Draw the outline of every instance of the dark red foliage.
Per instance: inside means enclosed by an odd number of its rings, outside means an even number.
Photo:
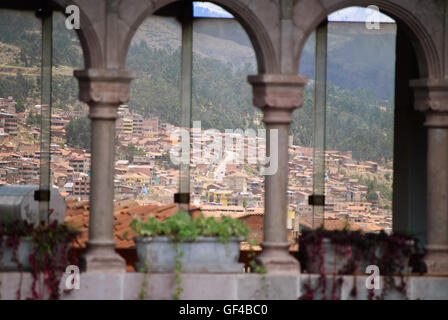
[[[18,248],[21,238],[28,237],[32,239],[32,252],[28,258],[32,267],[31,271],[33,279],[31,287],[32,296],[28,299],[42,299],[47,296],[51,299],[59,299],[60,295],[59,288],[59,284],[63,273],[69,262],[67,259],[67,251],[69,243],[75,239],[78,233],[72,228],[64,224],[59,224],[55,221],[49,224],[43,222],[37,225],[30,224],[24,221],[14,221],[0,224],[0,260],[3,254],[3,244],[4,236],[6,240],[5,246],[12,249],[12,261],[16,263],[21,274],[21,278],[17,294],[17,299],[21,298],[22,267],[18,258]],[[37,289],[38,281],[40,284],[38,293]]]
[[[337,294],[343,282],[342,275],[346,274],[355,275],[353,287],[349,295],[357,300],[356,274],[365,272],[359,269],[362,263],[369,265],[377,265],[385,279],[382,292],[378,299],[384,299],[389,291],[394,289],[406,297],[406,281],[404,269],[412,256],[414,260],[419,256],[414,254],[418,249],[417,239],[397,233],[389,235],[384,232],[376,233],[363,233],[359,231],[317,229],[319,230],[304,230],[298,240],[299,244],[298,258],[304,271],[308,272],[316,267],[316,262],[319,276],[316,286],[312,288],[310,276],[308,283],[304,284],[305,293],[298,299],[314,299],[316,293],[321,293],[323,300],[327,299],[327,283],[324,265],[325,253],[322,243],[324,238],[329,239],[335,251],[334,256],[336,260],[336,255],[345,258],[345,264],[341,269],[334,271],[331,292],[331,299],[341,299]],[[368,299],[374,299],[374,290],[368,290]],[[397,275],[399,279],[399,284],[394,280]],[[421,261],[414,262],[415,265],[421,265]]]

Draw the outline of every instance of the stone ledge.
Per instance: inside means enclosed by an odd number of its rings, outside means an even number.
[[[408,299],[413,300],[448,300],[448,277],[413,276],[411,276],[406,279],[406,294]],[[353,287],[353,283],[356,278],[357,300],[368,300],[368,291],[366,288],[367,275],[358,275],[355,277],[350,275],[342,276],[343,282],[337,295],[342,300],[356,300],[350,294]],[[385,296],[385,300],[404,300],[407,298],[402,294],[395,290],[389,290]],[[303,273],[301,276],[302,285],[311,279],[312,285],[315,285],[320,275],[314,274],[308,275]],[[331,290],[334,279],[332,275],[327,275],[327,297],[331,298]],[[380,277],[380,289],[374,289],[374,296],[377,297],[382,293],[382,289],[384,285],[384,277]],[[398,284],[399,278],[395,276],[395,280]],[[316,298],[321,300],[321,295]]]
[[[180,299],[191,300],[261,300],[265,299],[270,300],[280,299],[287,300],[296,300],[302,293],[300,284],[306,283],[310,277],[312,282],[316,282],[319,276],[315,274],[288,275],[284,274],[268,274],[264,275],[243,273],[239,274],[226,273],[214,274],[182,274],[182,285],[184,289]],[[143,273],[103,274],[83,273],[80,276],[80,289],[61,294],[61,299],[68,300],[77,299],[94,300],[122,300],[139,299],[144,277]],[[448,277],[413,276],[408,278],[407,287],[407,295],[409,299],[438,299],[443,300],[448,298]],[[170,273],[147,274],[147,299],[164,300],[171,299],[175,289],[174,275]],[[20,281],[20,272],[2,272],[0,276],[0,289],[1,299],[16,299],[16,294]],[[353,283],[354,276],[343,276],[343,283],[338,294],[343,301],[353,299],[350,295]],[[32,278],[30,273],[23,273],[22,286],[22,300],[31,296],[30,290]],[[367,276],[359,275],[356,279],[359,300],[367,299],[367,291],[364,286]],[[391,300],[404,299],[398,292],[392,292],[386,298]],[[329,291],[331,291],[332,275],[328,275],[327,279]],[[65,283],[66,275],[61,282],[61,289],[65,289]],[[375,290],[376,295],[380,295],[380,290]]]
[[[296,299],[299,295],[300,275],[271,275],[223,273],[208,274],[186,273],[181,275],[183,291],[180,299],[191,300],[236,300],[267,299]],[[80,273],[80,290],[72,290],[69,294],[61,293],[61,299],[68,300],[76,299],[122,300],[139,299],[144,277],[142,273],[104,274]],[[147,274],[146,299],[164,300],[171,299],[175,290],[174,274],[170,273]],[[0,273],[0,289],[1,299],[15,299],[20,279],[20,273],[16,272]],[[32,296],[30,290],[32,279],[30,273],[24,273],[22,281],[22,299]],[[61,291],[65,290],[65,274],[61,281]]]

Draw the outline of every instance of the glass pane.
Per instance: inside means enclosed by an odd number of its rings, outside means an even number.
[[[330,22],[328,28],[328,69],[326,147],[326,184],[325,229],[341,229],[345,227],[372,232],[381,230],[392,231],[392,175],[394,103],[395,47],[396,24],[392,23],[381,23],[379,30],[368,30],[364,22]]]
[[[262,112],[252,104],[252,88],[247,82],[247,75],[256,74],[256,57],[250,41],[242,26],[234,19],[201,19],[194,20],[193,54],[193,153],[191,177],[192,181],[192,205],[200,207],[205,216],[216,216],[227,215],[247,221],[251,226],[251,237],[261,242],[263,238],[264,182],[260,170],[260,158],[265,156],[265,134],[262,120]]]
[[[49,193],[50,189],[50,162],[51,156],[50,152],[51,134],[51,117],[52,99],[51,95],[52,89],[52,72],[53,38],[52,34],[53,30],[53,14],[49,13],[41,17],[42,25],[42,31],[41,74],[41,137],[40,152],[39,156],[40,160],[40,180],[39,191]],[[49,223],[49,211],[50,209],[49,198],[45,197],[42,192],[39,202],[39,206],[40,218]]]
[[[74,181],[82,174],[73,160],[79,158],[88,158],[90,145],[90,129],[76,126],[77,130],[71,124],[79,117],[83,117],[87,123],[86,107],[78,102],[78,93],[77,82],[73,76],[73,68],[83,68],[81,48],[75,32],[65,27],[65,16],[61,13],[54,13],[52,22],[46,32],[46,36],[50,45],[52,40],[53,53],[46,51],[46,80],[42,78],[41,69],[42,41],[42,22],[33,12],[1,10],[0,26],[2,30],[0,37],[1,48],[0,55],[2,66],[0,77],[0,90],[2,119],[0,123],[1,140],[0,179],[3,184],[33,185],[36,190],[41,182],[41,190],[50,188],[59,192],[68,201],[75,198],[88,196],[88,178],[85,184],[86,193],[76,192]],[[43,206],[41,219],[47,219],[48,206]],[[45,82],[45,92],[40,92]],[[45,124],[42,131],[41,124]],[[50,101],[52,106],[50,112]]]
[[[314,126],[313,128],[314,104],[315,101],[314,94],[315,44],[315,32],[311,34],[306,43],[301,57],[299,73],[308,77],[310,80],[308,84],[304,89],[303,103],[302,107],[294,111],[293,116],[293,121],[291,125],[292,145],[290,149],[288,200],[289,201],[288,210],[294,217],[294,229],[295,235],[304,228],[311,229],[313,226],[313,206],[309,205],[308,199],[313,193],[313,164]]]
[[[312,194],[311,189],[321,189],[311,182],[309,172],[319,173],[320,181],[325,180],[325,197],[324,228],[329,229],[343,229],[346,225],[353,229],[361,229],[366,231],[391,230],[392,171],[393,137],[395,53],[395,43],[396,25],[390,22],[390,18],[381,17],[379,31],[366,28],[365,22],[333,22],[340,20],[351,21],[359,16],[358,8],[354,11],[346,11],[343,15],[337,12],[331,15],[328,27],[326,111],[325,140],[325,171],[320,171],[313,167],[312,159],[307,159],[305,150],[295,156],[290,164],[290,193],[292,190],[291,184],[305,191],[308,185],[307,195]],[[315,34],[307,40],[301,59],[300,73],[309,76],[311,80],[304,92],[304,103],[302,108],[295,112],[291,129],[294,136],[294,144],[311,146],[312,136],[311,131],[313,121],[311,117],[320,118],[312,109],[313,103],[314,80]],[[312,210],[307,204],[300,203],[296,209],[300,227],[312,228]],[[314,127],[319,133],[323,125]]]
[[[81,230],[81,235],[78,243],[83,246],[88,234],[88,202],[90,191],[90,120],[88,116],[88,106],[78,100],[78,82],[73,75],[74,69],[83,69],[83,58],[80,43],[75,30],[68,30],[65,25],[65,16],[59,12],[53,12],[53,46],[51,130],[51,183],[65,199],[67,208],[65,221],[73,225]]]
[[[136,78],[131,84],[131,97],[128,105],[124,105],[119,108],[119,118],[117,122],[115,193],[116,200],[127,200],[131,204],[136,202],[141,205],[173,206],[174,195],[179,192],[179,165],[172,161],[169,152],[176,141],[172,140],[175,129],[181,125],[180,106],[180,99],[181,25],[175,18],[152,16],[144,21],[137,31],[132,41],[127,58],[127,67],[136,72]]]
[[[40,152],[41,100],[40,74],[41,70],[41,21],[31,12],[8,10],[0,10],[0,62],[1,66],[0,73],[0,184],[15,185],[39,185]]]
[[[313,121],[313,194],[312,198],[313,208],[313,229],[322,228],[324,224],[325,184],[325,151],[326,147],[325,142],[326,114],[326,96],[327,74],[327,23],[326,21],[317,27],[315,35],[315,70],[314,96],[315,100],[314,104]]]
[[[193,67],[193,6],[187,6],[188,10],[184,10],[181,20],[182,29],[181,62],[180,89],[181,127],[185,134],[185,137],[189,138],[188,143],[183,144],[187,149],[187,154],[189,157],[180,163],[179,192],[179,200],[182,199],[179,204],[179,208],[184,211],[188,211],[190,207],[190,195],[191,173],[190,175],[191,156],[190,141],[191,137],[192,103],[192,89]]]

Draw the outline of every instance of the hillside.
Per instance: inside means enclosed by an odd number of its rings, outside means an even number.
[[[340,87],[349,89],[366,88],[372,89],[376,94],[379,99],[393,100],[393,96],[395,63],[395,36],[396,28],[395,24],[382,24],[380,30],[370,30],[365,27],[364,23],[336,23],[334,22],[329,24],[328,31],[328,47],[327,80],[328,81]],[[315,42],[314,36],[311,36],[306,45],[303,52],[300,67],[300,73],[313,78],[314,68],[314,50]]]
[[[193,50],[196,55],[202,58],[212,58],[231,66],[236,69],[243,67],[247,64],[252,64],[255,71],[255,56],[249,38],[236,21],[229,19],[221,19],[214,21],[207,19],[199,19],[194,22],[193,46]],[[180,48],[181,44],[181,25],[175,18],[169,18],[154,17],[144,21],[137,31],[131,43],[138,44],[143,40],[149,48],[165,49],[170,53]],[[128,56],[128,62],[130,61]]]
[[[329,43],[327,137],[328,149],[352,150],[355,157],[377,161],[390,158],[392,153],[393,109],[391,105],[394,69],[394,36],[392,28],[383,28],[380,34],[359,33],[357,24],[348,24],[334,31],[330,26]],[[194,45],[193,118],[202,121],[202,127],[222,130],[260,126],[261,112],[252,105],[251,89],[246,80],[248,74],[255,74],[255,59],[248,38],[238,25],[227,19],[211,25],[209,18],[195,23]],[[179,124],[180,25],[174,20],[157,18],[146,20],[133,39],[127,60],[127,67],[137,72],[137,79],[132,82],[130,108],[146,117],[158,116],[162,121]],[[39,22],[36,18],[1,10],[0,15],[0,28],[7,31],[0,34],[0,96],[13,96],[26,106],[39,102],[39,63],[40,51]],[[71,75],[73,68],[83,68],[83,63],[79,43],[74,32],[65,29],[61,15],[55,19],[54,48],[54,82],[53,99],[56,106],[64,108],[68,104],[77,104],[77,82]],[[305,89],[304,107],[294,113],[294,122],[291,128],[295,144],[310,146],[312,142],[312,114],[313,104],[312,83]],[[305,49],[301,65],[301,73],[312,75],[313,65],[313,39],[310,40]]]

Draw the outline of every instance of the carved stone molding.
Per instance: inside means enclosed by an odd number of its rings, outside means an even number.
[[[440,128],[448,128],[448,112],[439,112],[427,111],[425,115],[425,121],[424,125],[427,127]]]
[[[248,79],[253,88],[253,104],[258,107],[263,111],[264,115],[263,121],[266,123],[292,123],[292,111],[297,108],[301,107],[303,102],[303,87],[307,84],[308,78],[303,76],[297,75],[271,74],[261,74],[263,75],[249,76]]]
[[[111,69],[89,69],[85,70],[74,70],[74,76],[78,79],[79,85],[79,99],[89,104],[90,110],[89,118],[96,119],[116,119],[117,115],[116,111],[118,106],[129,100],[130,82],[134,77],[132,72],[127,70]]]
[[[410,81],[410,85],[414,91],[414,106],[417,111],[428,112],[448,112],[448,80],[438,79],[417,79]]]

